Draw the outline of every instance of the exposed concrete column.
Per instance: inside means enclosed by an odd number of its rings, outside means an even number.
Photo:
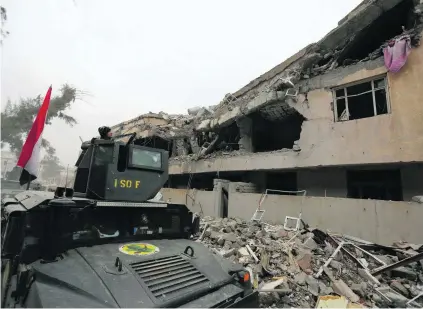
[[[172,143],[172,152],[171,157],[175,157],[178,156],[177,148],[176,144],[176,140],[173,140]]]
[[[223,196],[223,187],[222,182],[215,182],[213,192],[214,190],[214,213],[216,217],[223,218],[223,209],[224,205]]]
[[[252,138],[252,134],[253,122],[251,118],[247,117],[244,117],[237,120],[236,121],[240,134],[239,146],[240,150],[244,150],[250,152],[254,152],[253,142]]]
[[[194,135],[193,134],[190,138],[190,142],[191,148],[193,153],[195,154],[199,153],[200,149],[199,145],[198,144],[197,137]]]
[[[216,178],[216,179],[213,180],[214,186],[214,188],[217,188],[219,183],[222,183],[222,187],[227,191],[229,191],[229,187],[230,181],[228,180]]]
[[[180,139],[175,140],[176,146],[176,151],[178,156],[188,155],[188,151],[186,147],[184,139],[180,138]]]

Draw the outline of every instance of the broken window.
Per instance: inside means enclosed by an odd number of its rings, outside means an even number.
[[[274,191],[270,194],[281,195],[298,195],[294,191],[298,191],[297,178],[297,172],[270,172],[266,174],[266,185],[268,189],[285,191],[284,192],[280,192]],[[294,192],[286,192],[288,191],[292,191]]]
[[[335,101],[334,108],[334,113],[335,121],[343,121],[361,119],[390,113],[390,108],[387,91],[387,82],[386,77],[384,77],[362,83],[353,85],[347,87],[335,89],[334,94]]]
[[[348,198],[367,199],[401,201],[403,200],[401,174],[399,168],[394,170],[372,170],[350,171],[347,172],[347,180]]]

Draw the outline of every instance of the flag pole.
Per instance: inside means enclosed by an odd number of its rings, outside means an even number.
[[[28,181],[26,189],[27,190],[31,189],[30,188],[31,180],[31,176],[32,175],[28,174]]]
[[[65,186],[65,191],[67,187],[68,175],[69,164],[68,163],[66,171]]]

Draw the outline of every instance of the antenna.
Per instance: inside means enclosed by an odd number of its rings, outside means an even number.
[[[68,163],[66,170],[65,186],[64,194],[66,194],[67,185],[68,177],[68,173],[69,165]]]

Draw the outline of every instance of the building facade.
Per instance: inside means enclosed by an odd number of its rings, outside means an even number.
[[[250,216],[259,203],[260,195],[270,189],[274,205],[267,218],[271,221],[283,221],[285,215],[296,215],[305,208],[310,209],[309,218],[315,225],[331,226],[336,217],[329,219],[331,210],[327,205],[336,205],[358,215],[367,216],[366,211],[395,209],[394,202],[383,204],[378,201],[410,202],[403,212],[384,219],[386,229],[368,231],[367,239],[374,239],[382,242],[395,237],[387,232],[394,217],[409,226],[409,211],[421,217],[423,206],[411,202],[415,196],[423,195],[423,46],[418,46],[423,32],[423,0],[365,1],[340,21],[339,25],[318,42],[310,45],[234,93],[226,95],[223,101],[215,107],[198,109],[184,118],[168,119],[167,123],[148,127],[136,126],[130,130],[150,131],[149,141],[154,140],[156,131],[167,132],[163,148],[171,149],[170,178],[164,196],[185,203],[204,213],[204,204],[210,209],[210,214]],[[199,203],[186,188],[212,192]],[[406,230],[401,237],[411,240],[423,236],[423,232]],[[276,212],[278,200],[282,204],[298,205],[288,212]],[[328,212],[324,218],[316,214],[311,206]],[[359,235],[365,228],[360,226],[352,229]],[[303,195],[304,191],[309,205],[304,204],[304,197],[285,195]],[[148,143],[143,136],[138,143]]]
[[[12,152],[4,150],[2,150],[1,153],[1,168],[0,166],[1,172],[1,177],[4,178],[7,172],[9,172],[16,166],[17,160],[16,155]]]

